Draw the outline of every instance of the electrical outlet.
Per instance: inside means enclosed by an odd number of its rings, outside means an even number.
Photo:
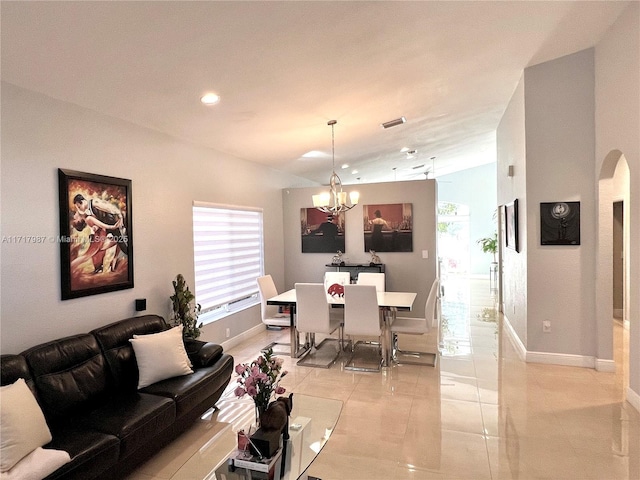
[[[543,333],[551,333],[551,322],[549,321],[543,321]]]
[[[229,338],[230,336],[230,328],[226,328],[226,338]]]

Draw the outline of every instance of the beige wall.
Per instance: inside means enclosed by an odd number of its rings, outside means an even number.
[[[1,353],[15,353],[41,342],[90,330],[106,323],[135,315],[134,299],[147,298],[147,312],[168,317],[171,282],[177,273],[182,273],[193,288],[192,201],[197,200],[264,208],[265,240],[265,267],[282,287],[284,273],[282,187],[302,181],[294,177],[207,149],[193,146],[164,135],[4,83],[2,90],[1,236],[26,235],[58,237],[59,231],[57,168],[61,168],[131,179],[133,199],[134,288],[115,292],[64,301],[60,300],[60,253],[58,243],[28,244],[1,244]],[[232,337],[260,323],[259,307],[252,308],[205,327],[201,338],[221,343],[227,327]]]

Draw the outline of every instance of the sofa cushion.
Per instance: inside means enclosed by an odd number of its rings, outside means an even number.
[[[37,448],[49,443],[52,437],[44,416],[34,396],[22,377],[14,383],[0,388],[0,472],[6,472],[13,468],[23,459]]]
[[[54,420],[82,410],[89,410],[102,400],[108,392],[108,384],[105,360],[95,338],[88,334],[82,334],[55,340],[32,348],[22,353],[31,369],[33,377],[38,393],[38,399],[47,418]]]
[[[129,340],[134,349],[139,375],[138,390],[159,381],[178,376],[192,374],[191,364],[184,347],[182,331],[182,326],[178,326],[162,332],[145,335],[135,335]]]
[[[80,422],[101,432],[116,436],[120,441],[120,456],[124,458],[139,448],[143,447],[156,436],[175,421],[176,415],[175,403],[169,398],[143,393],[132,392],[117,396],[85,415],[79,418]]]
[[[215,396],[218,391],[229,383],[233,370],[233,357],[223,353],[217,362],[209,367],[197,368],[192,375],[171,378],[151,385],[140,391],[170,398],[176,403],[176,415],[178,419],[185,414],[190,413],[193,408]],[[208,406],[211,407],[218,397]]]
[[[23,378],[36,397],[37,398],[35,387],[28,365],[24,356],[12,354],[4,354],[0,356],[0,385],[2,386],[12,384],[20,378]]]
[[[118,321],[89,332],[94,335],[103,351],[115,388],[122,391],[136,391],[138,382],[138,370],[135,356],[132,345],[129,341],[135,335],[144,335],[161,332],[168,328],[163,318],[156,315],[143,315],[145,316],[133,317]]]
[[[71,461],[61,467],[48,477],[47,480],[61,479],[68,480],[84,480],[95,477],[113,467],[119,461],[120,441],[116,436],[99,432],[92,428],[78,423],[77,419],[73,417],[58,425],[52,425],[53,440],[44,447],[66,451],[70,454]]]

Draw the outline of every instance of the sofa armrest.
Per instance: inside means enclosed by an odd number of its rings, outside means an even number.
[[[222,356],[223,352],[222,346],[212,343],[186,338],[188,339],[184,339],[185,348],[190,360],[195,368],[200,368],[212,365]]]

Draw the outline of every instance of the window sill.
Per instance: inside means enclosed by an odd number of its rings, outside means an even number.
[[[260,304],[260,301],[255,298],[250,298],[234,304],[225,308],[221,308],[215,311],[205,313],[200,315],[198,319],[204,325],[210,324],[249,308]]]

